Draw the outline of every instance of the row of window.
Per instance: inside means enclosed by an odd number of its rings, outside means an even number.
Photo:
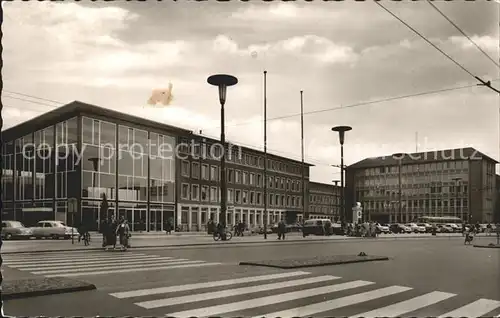
[[[181,166],[181,174],[185,177],[190,177],[193,179],[197,179],[215,181],[219,181],[220,177],[220,169],[218,166],[206,164],[201,164],[197,162],[182,161]],[[243,171],[235,169],[227,169],[227,182],[231,184],[240,184],[258,187],[263,187],[263,178],[262,174]],[[302,188],[300,180],[293,180],[288,178],[268,176],[268,188],[273,189],[278,189],[295,192],[300,192]]]
[[[442,172],[446,172],[449,170],[467,170],[469,167],[469,161],[450,161],[446,162],[443,162],[419,164],[401,165],[401,174],[410,173],[415,173],[432,172],[437,173]],[[379,166],[381,167],[363,169],[356,172],[356,177],[369,176],[373,176],[390,173],[399,173],[399,166],[395,165],[396,166]]]
[[[184,200],[211,202],[220,202],[220,188],[212,186],[195,184],[181,183],[181,198]],[[231,204],[263,205],[263,193],[261,192],[252,191],[237,189],[227,189],[227,202]],[[270,193],[268,196],[268,205],[274,207],[283,207],[298,208],[302,206],[301,197],[297,196],[274,194]]]
[[[432,200],[402,200],[401,203],[403,209],[408,208],[410,209],[415,208],[440,208],[457,207],[468,208],[468,198],[460,198],[458,199]],[[397,209],[399,206],[399,201],[364,201],[362,204],[364,209],[375,210],[381,210],[385,209],[388,210]]]
[[[417,186],[423,183],[445,183],[450,185],[454,185],[458,182],[454,180],[458,178],[460,179],[459,183],[467,183],[468,178],[468,174],[451,174],[443,175],[431,174],[433,175],[419,176],[403,176],[401,179],[401,184],[406,187]],[[387,185],[398,186],[400,182],[398,176],[386,177],[375,176],[377,177],[367,177],[359,178],[355,181],[356,186],[366,186],[364,187],[373,186],[380,186]]]
[[[328,195],[324,195],[310,194],[309,197],[309,203],[312,204],[323,204],[336,205],[340,204],[340,197],[338,196]]]
[[[220,152],[216,151],[221,147],[213,147],[214,142],[205,140],[202,142],[197,143],[187,138],[181,138],[181,144],[183,144],[181,151],[194,156],[192,157],[200,157],[206,159],[220,160]],[[264,169],[264,158],[260,156],[249,154],[244,154],[242,148],[236,145],[232,145],[226,149],[226,161],[251,167]],[[281,162],[276,160],[268,159],[267,168],[268,170],[277,172],[297,175],[301,175],[301,165]]]
[[[308,209],[308,212],[310,213],[314,213],[333,214],[337,214],[341,211],[340,210],[338,207],[326,206],[310,205]]]

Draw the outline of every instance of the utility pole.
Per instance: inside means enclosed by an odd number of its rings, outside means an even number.
[[[267,202],[267,186],[268,182],[267,177],[267,93],[266,89],[267,83],[267,71],[264,71],[264,174],[263,172],[264,191],[264,239],[267,239],[267,225],[268,221]]]
[[[302,187],[302,214],[304,219],[306,219],[306,208],[305,201],[306,197],[305,186],[305,180],[304,173],[305,175],[304,154],[304,120],[303,99],[303,92],[301,89],[300,93],[301,101],[301,161],[302,165],[301,169]]]

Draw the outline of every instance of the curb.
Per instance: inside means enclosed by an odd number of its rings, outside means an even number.
[[[500,248],[500,245],[494,244],[490,245],[473,245],[473,247],[480,248]]]
[[[357,259],[342,261],[323,262],[323,263],[314,264],[294,265],[290,266],[282,265],[284,266],[268,264],[264,264],[257,262],[240,262],[239,265],[254,266],[266,267],[284,269],[296,269],[301,268],[318,267],[336,265],[359,263],[378,261],[386,261],[390,259],[387,257],[377,257],[379,256],[365,259]]]
[[[223,243],[221,242],[178,244],[166,244],[154,245],[134,246],[128,249],[130,250],[156,248],[169,248],[176,249],[184,247],[222,246],[226,247],[243,245],[262,244],[273,244],[277,245],[290,242],[296,244],[306,244],[311,242],[318,243],[336,243],[340,242],[345,243],[367,241],[374,242],[387,240],[391,240],[395,241],[400,240],[411,240],[455,238],[462,237],[460,236],[432,236],[430,237],[426,236],[424,237],[379,237],[375,239],[365,238],[347,238],[327,240],[329,239],[309,240],[297,239],[284,241],[268,240],[244,242],[227,242]],[[102,247],[88,247],[90,248],[74,249],[54,249],[48,250],[26,251],[20,251],[2,252],[2,255],[30,254],[37,253],[77,252],[104,250]]]
[[[8,294],[2,293],[3,300],[9,300],[27,298],[59,294],[76,292],[83,291],[95,290],[98,288],[93,284],[85,284],[87,285],[60,288],[45,290],[39,290],[23,292],[15,293]]]

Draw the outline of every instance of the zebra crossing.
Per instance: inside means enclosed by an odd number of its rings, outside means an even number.
[[[465,299],[456,294],[438,291],[424,293],[405,286],[378,286],[374,282],[362,280],[349,281],[336,276],[315,274],[303,271],[294,271],[262,275],[173,286],[168,286],[146,289],[122,291],[108,294],[115,298],[123,299],[145,309],[152,315],[165,315],[175,317],[209,317],[213,316],[230,317],[242,316],[258,318],[263,317],[349,316],[354,317],[398,317],[406,315],[419,316],[418,311],[430,308],[433,312],[429,315],[427,311],[425,316],[448,317],[480,317],[500,310],[500,301],[488,299]],[[340,315],[335,311],[345,309]]]
[[[76,277],[98,275],[122,273],[142,272],[175,269],[203,267],[216,265],[220,265],[221,263],[208,262],[200,260],[194,260],[147,254],[124,252],[113,252],[95,251],[97,252],[67,253],[13,254],[3,256],[3,265],[15,269],[28,272],[32,274],[48,277]]]

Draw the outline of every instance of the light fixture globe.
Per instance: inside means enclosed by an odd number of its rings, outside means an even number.
[[[208,76],[207,82],[212,85],[217,86],[218,86],[219,90],[219,96],[220,102],[221,104],[225,104],[226,98],[226,90],[228,86],[232,86],[237,84],[239,80],[235,77],[231,75],[223,74],[217,74],[209,77]]]
[[[332,131],[335,131],[339,133],[339,140],[341,145],[345,144],[344,143],[345,137],[345,132],[352,130],[352,127],[348,126],[337,126],[332,128]]]

